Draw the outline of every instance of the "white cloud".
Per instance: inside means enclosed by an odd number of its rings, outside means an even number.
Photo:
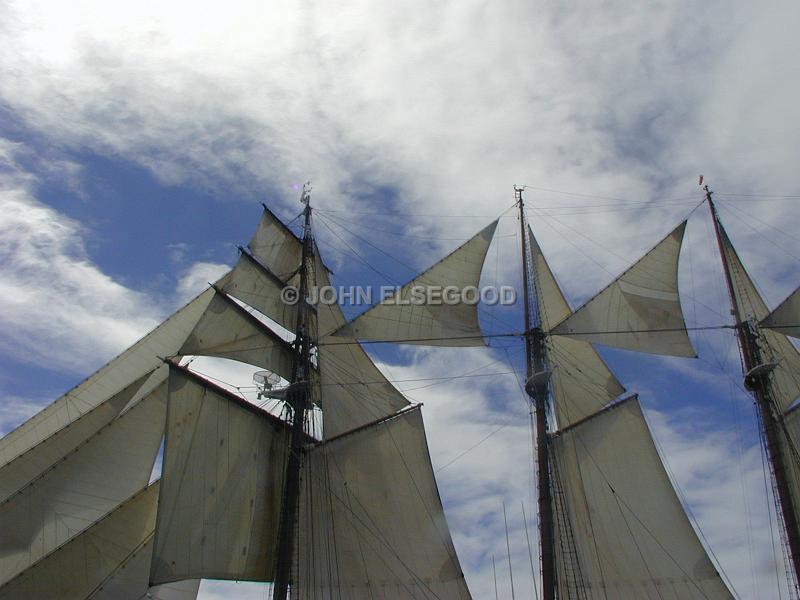
[[[6,355],[20,361],[47,365],[51,368],[84,372],[125,348],[157,323],[158,312],[145,296],[118,283],[98,269],[87,257],[84,247],[84,232],[79,224],[36,200],[31,191],[32,176],[19,169],[6,155],[6,165],[11,174],[2,177],[3,188],[0,192],[0,258],[5,266],[0,273],[0,326],[4,331],[0,349]]]
[[[181,305],[207,288],[210,284],[215,282],[232,267],[228,265],[218,263],[200,262],[196,262],[183,272],[178,281],[176,292],[177,305]]]

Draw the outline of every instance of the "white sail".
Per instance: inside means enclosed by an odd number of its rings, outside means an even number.
[[[207,308],[177,353],[184,355],[200,355],[222,357],[259,366],[277,373],[287,379],[291,378],[293,357],[294,353],[290,344],[278,336],[245,309],[223,293],[216,291]]]
[[[785,429],[779,433],[783,461],[794,512],[796,517],[800,517],[800,408],[796,406],[785,414],[783,422]]]
[[[726,600],[733,598],[712,564],[684,512],[661,462],[636,397],[631,397],[558,434],[552,442],[558,556],[563,558],[556,564],[559,593],[565,597],[584,597],[590,600],[628,600],[632,598],[658,598],[662,600]]]
[[[279,278],[262,265],[246,251],[243,251],[233,270],[219,281],[217,285],[223,291],[249,305],[290,331],[294,331],[297,321],[297,305],[287,303],[282,300],[281,293],[285,285]]]
[[[166,385],[161,385],[152,393],[128,409],[43,474],[0,504],[0,582],[6,581],[91,525],[147,484],[162,439],[166,408]]]
[[[783,334],[797,338],[800,338],[800,287],[799,287],[791,294],[771,313],[761,321],[761,325],[777,331]]]
[[[409,404],[405,398],[386,378],[355,339],[339,336],[326,335],[342,326],[346,320],[337,302],[325,305],[321,304],[317,307],[317,317],[319,336],[319,359],[318,363],[320,396],[319,402],[323,412],[323,434],[326,439],[395,413]],[[315,261],[316,283],[319,287],[331,285],[330,277],[317,252]]]
[[[5,464],[121,391],[130,384],[162,364],[162,357],[175,355],[214,296],[214,289],[207,289],[137,342],[92,375],[0,440],[0,466]]]
[[[485,257],[499,221],[494,221],[468,241],[437,263],[405,285],[388,300],[374,306],[337,331],[335,335],[359,339],[438,346],[476,346],[484,344],[478,321],[477,305],[470,302],[476,297],[467,293],[466,302],[451,303],[435,300],[430,302],[416,290],[436,290],[443,291],[450,286],[459,292],[474,287],[476,294]]]
[[[248,245],[249,249],[257,259],[283,282],[288,281],[300,267],[302,263],[302,242],[290,229],[265,206],[257,229]]]
[[[686,220],[602,291],[551,330],[551,334],[566,335],[582,340],[625,349],[649,353],[686,357],[696,356],[688,336],[681,308],[678,290],[678,260],[686,225]]]
[[[546,340],[551,377],[551,385],[558,425],[563,428],[593,413],[624,392],[624,388],[610,371],[589,342],[564,336],[549,336]],[[546,331],[569,316],[572,312],[530,227],[528,231],[536,297],[541,330]]]
[[[0,587],[0,600],[139,600],[145,598],[166,599],[171,591],[148,587],[153,532],[155,527],[158,487],[156,482],[132,496],[90,527]],[[197,595],[199,581],[181,582],[182,599],[193,600]]]
[[[770,392],[780,410],[785,412],[800,395],[800,354],[788,338],[778,331],[765,328],[758,328],[761,363],[776,365],[770,374]],[[741,319],[755,325],[770,314],[767,306],[748,274],[723,226],[719,225],[722,242],[723,258],[727,263],[733,284],[736,305],[738,305]]]
[[[305,549],[297,553],[297,598],[304,600],[335,600],[438,598],[442,600],[466,600],[470,598],[444,516],[431,465],[420,411],[415,408],[388,420],[326,442],[308,451],[302,479],[303,492],[300,506],[299,547]]]
[[[118,416],[122,410],[144,392],[148,393],[166,378],[166,366],[140,378],[117,394],[93,409],[0,468],[0,501],[4,500],[22,488],[57,463]],[[148,384],[143,389],[146,379]]]
[[[172,366],[169,378],[169,406],[151,581],[156,584],[199,578],[260,581],[272,581],[288,441],[286,424],[275,417],[176,366]]]

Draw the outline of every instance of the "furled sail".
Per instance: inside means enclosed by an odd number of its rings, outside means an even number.
[[[181,582],[176,589],[149,588],[148,584],[152,538],[155,526],[158,490],[159,486],[157,482],[139,491],[84,531],[0,587],[0,600],[139,600],[143,598],[193,600],[197,595],[199,580]]]
[[[169,406],[151,579],[152,585],[197,578],[261,581],[273,581],[273,575],[288,439],[287,424],[272,415],[177,366],[171,365],[169,379]]]
[[[178,352],[183,355],[201,355],[221,357],[236,360],[269,369],[287,379],[291,378],[294,352],[290,344],[278,336],[270,329],[224,293],[215,288],[215,293],[207,308]]]
[[[589,342],[564,336],[549,336],[546,341],[551,374],[551,384],[558,424],[563,428],[593,413],[624,392],[624,388],[610,371]],[[572,312],[555,278],[533,233],[529,227],[528,232],[538,310],[542,330],[546,331],[569,316]]]
[[[800,338],[800,286],[795,291],[786,298],[775,310],[762,320],[761,325],[777,331],[789,336]]]
[[[686,225],[684,221],[641,259],[616,279],[611,284],[551,330],[552,334],[569,336],[578,339],[615,347],[649,353],[688,357],[696,356],[688,336],[681,308],[678,290],[678,260]]]
[[[759,348],[762,364],[771,364],[775,366],[770,375],[770,392],[781,411],[786,411],[800,395],[800,354],[786,336],[776,330],[758,328]],[[754,325],[766,318],[770,314],[767,306],[748,274],[721,222],[719,228],[723,252],[723,258],[727,263],[733,284],[736,306],[738,306],[741,319]]]
[[[299,544],[304,550],[296,555],[297,599],[306,600],[359,600],[366,598],[466,600],[470,598],[446,522],[431,466],[420,410],[411,409],[387,420],[325,442],[308,451],[302,479],[303,490],[300,507]]]
[[[150,394],[129,408],[50,468],[0,504],[0,582],[4,582],[29,567],[38,560],[91,525],[147,484],[163,435],[166,407],[166,385],[162,384]]]
[[[565,597],[582,597],[591,600],[627,600],[631,598],[658,598],[662,600],[702,600],[732,599],[731,594],[712,564],[684,512],[661,462],[636,397],[631,397],[558,434],[552,441],[554,475],[556,479],[556,520],[558,556],[563,557],[557,564],[557,576],[560,593]]]
[[[405,285],[389,299],[372,307],[338,330],[335,335],[359,339],[438,346],[477,346],[484,344],[479,327],[477,305],[471,302],[473,298],[477,301],[478,286],[485,257],[499,221],[495,221],[443,259]],[[466,298],[469,302],[428,302],[420,292],[437,289],[441,292],[451,286],[460,293],[466,289],[475,288],[475,294]]]
[[[265,206],[257,229],[248,245],[253,255],[282,282],[287,282],[302,265],[302,241],[276,216]]]

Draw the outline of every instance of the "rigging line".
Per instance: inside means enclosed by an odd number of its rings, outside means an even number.
[[[512,210],[516,207],[516,202],[500,214],[486,215],[481,215],[473,214],[469,215],[437,214],[409,213],[398,213],[382,211],[361,212],[357,211],[352,211],[344,209],[325,209],[315,208],[315,212],[328,213],[339,213],[369,215],[378,215],[386,217],[403,216],[410,216],[415,217],[419,216],[430,217],[455,218],[507,218],[505,214]],[[510,215],[510,217],[515,215]]]
[[[758,222],[767,227],[785,235],[796,241],[797,238],[785,232],[778,228],[768,224],[732,205],[722,205],[727,209],[733,209],[728,211],[728,215],[732,216],[742,223],[759,236],[783,252],[795,259],[800,261],[800,257],[796,256],[772,239],[772,237],[766,235],[754,227],[744,218],[739,214],[743,214],[747,219],[751,219]]]
[[[595,195],[583,193],[571,192],[549,188],[545,188],[524,184],[521,188],[554,193],[571,196],[589,198],[615,201],[627,203],[630,202],[645,202],[640,200],[637,201],[623,198]],[[691,196],[664,200],[660,202],[677,202],[696,198],[696,196]]]
[[[331,219],[333,223],[356,238],[362,241],[371,247],[389,258],[399,264],[405,267],[413,272],[417,274],[412,280],[420,276],[419,269],[408,264],[404,262],[372,243],[368,240],[364,238],[353,232],[339,222],[335,220]],[[367,266],[379,274],[397,285],[404,285],[394,278],[381,273],[375,268],[368,264]],[[334,236],[335,235],[344,242],[347,246],[353,250],[353,252],[358,253],[340,236],[334,232]],[[485,313],[485,309],[478,305],[477,310],[482,313]],[[510,326],[510,324],[499,318],[497,318],[497,321],[505,324]],[[333,232],[330,226],[326,224],[329,230]],[[505,211],[506,212],[512,209],[515,205]],[[447,258],[449,254],[444,257]],[[367,260],[362,258],[361,256],[362,260]]]
[[[508,426],[510,424],[506,423],[496,428],[480,440],[457,455],[449,461],[435,470],[437,474],[447,468],[467,454],[482,444],[497,433]]]
[[[512,600],[515,600],[515,592],[513,578],[512,562],[511,557],[509,536],[507,518],[506,514],[505,501],[502,502],[503,509],[504,523],[506,539],[509,570],[510,577],[511,593]]]
[[[529,556],[532,579],[532,584],[535,596],[535,600],[539,599],[537,580],[534,565],[532,548],[529,533],[527,519],[524,506],[524,501],[521,501],[523,519]]]
[[[478,339],[508,337],[521,337],[525,334],[521,332],[508,333],[492,334],[491,336],[483,335],[447,336],[428,338],[405,338],[401,340],[394,340],[390,339],[382,340],[361,340],[334,342],[320,342],[317,346],[326,347],[324,346],[351,345],[358,344],[362,345],[371,344],[399,344],[421,342],[431,342],[440,341]],[[483,346],[473,346],[479,348],[483,348]]]
[[[443,378],[443,381],[437,381],[426,385],[407,388],[401,390],[404,394],[409,391],[424,389],[445,383],[450,379],[448,378]],[[473,375],[474,372],[505,361],[500,359],[468,371],[462,375],[466,377],[481,376],[484,374]],[[518,347],[509,354],[506,348],[502,348],[505,350],[510,362],[510,355],[522,351],[523,347]],[[511,373],[516,375],[516,371],[513,370],[509,372],[504,372],[501,374],[506,374]],[[463,377],[461,376],[455,376],[456,379]]]
[[[800,199],[800,195],[777,195],[755,194],[743,194],[723,192],[714,192],[718,196],[725,196],[736,197],[753,198],[765,200],[774,199]]]
[[[464,237],[450,238],[438,236],[425,236],[402,233],[385,229],[377,228],[370,225],[358,223],[348,223],[349,226],[357,227],[362,229],[366,229],[372,232],[377,232],[400,237],[425,240],[448,241],[457,241],[464,242],[468,241],[471,237]],[[336,224],[341,226],[339,220],[332,216],[328,215],[327,218],[335,222]],[[508,235],[494,236],[497,238],[505,238],[514,237],[513,233]]]

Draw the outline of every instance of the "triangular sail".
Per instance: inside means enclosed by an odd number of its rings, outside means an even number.
[[[49,469],[115,419],[129,403],[150,392],[166,378],[166,367],[159,369],[140,378],[117,394],[77,419],[65,427],[8,463],[0,469],[0,502],[21,489]]]
[[[727,600],[733,597],[712,564],[684,512],[661,462],[636,397],[631,397],[560,433],[552,442],[558,555],[557,574],[560,597],[580,597],[589,600],[628,600],[632,598],[658,598],[662,600]]]
[[[207,289],[137,342],[92,375],[0,440],[0,465],[5,464],[110,398],[161,364],[162,358],[176,354],[214,296],[214,289]]]
[[[591,414],[624,392],[624,388],[610,371],[589,342],[578,339],[571,339],[564,336],[549,336],[546,341],[551,374],[551,385],[558,424],[562,428]],[[572,312],[530,227],[528,233],[538,310],[542,330],[546,331],[569,316]]]
[[[181,582],[179,590],[149,588],[148,583],[152,535],[155,527],[158,486],[156,482],[132,496],[90,527],[0,587],[0,600],[138,600],[144,598],[164,599],[169,598],[192,600],[196,597],[200,581]],[[182,592],[181,596],[171,596],[175,591]]]
[[[320,338],[319,345],[319,367],[320,401],[323,412],[323,434],[326,439],[395,413],[409,404],[403,395],[390,383],[355,339],[339,336],[326,335],[344,324],[346,320],[338,304],[318,305],[317,320]],[[331,286],[330,278],[317,252],[315,266],[317,287]]]
[[[272,581],[287,450],[287,426],[283,421],[176,366],[172,366],[169,378],[169,407],[151,580],[154,585],[187,579],[204,578],[233,580]]]
[[[781,441],[781,450],[785,471],[793,506],[796,512],[796,517],[800,519],[800,409],[796,406],[785,415],[779,437]]]
[[[696,357],[687,333],[678,293],[678,260],[686,225],[686,220],[602,291],[551,330],[552,334],[565,335],[582,340],[619,348],[649,353],[686,357]]]
[[[762,364],[771,364],[775,366],[770,375],[770,392],[780,410],[786,411],[800,395],[800,354],[787,337],[777,331],[765,328],[758,328],[759,348]],[[719,227],[723,258],[727,263],[733,285],[735,301],[742,319],[755,325],[769,315],[769,309],[748,274],[721,222]]]
[[[767,327],[785,335],[800,338],[800,287],[799,287],[791,294],[771,313],[765,318],[761,322],[762,327]]]
[[[153,392],[128,409],[40,476],[0,504],[0,582],[6,581],[91,525],[147,484],[162,439],[166,408],[165,385],[161,385]]]
[[[312,449],[307,455],[302,481],[303,489],[300,510],[299,540],[302,551],[297,554],[297,598],[301,600],[360,600],[366,598],[466,600],[470,598],[446,522],[431,466],[420,410],[412,409],[383,422],[331,440]]]
[[[334,335],[366,340],[438,346],[476,346],[485,344],[479,326],[477,308],[478,288],[483,263],[498,222],[494,221],[468,241],[437,263],[405,285],[388,300],[374,306],[337,331]],[[466,302],[435,301],[427,302],[424,295],[429,290],[438,290],[441,294],[449,286],[460,293],[464,290],[474,288],[474,294],[466,293]]]

